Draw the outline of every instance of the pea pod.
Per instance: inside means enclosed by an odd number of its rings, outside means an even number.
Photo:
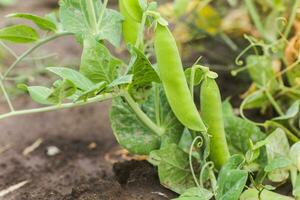
[[[140,26],[140,22],[142,17],[142,11],[140,7],[139,8],[138,0],[119,0],[120,11],[124,18],[123,24],[122,25],[122,29],[123,37],[125,41],[126,44],[130,44],[134,45],[135,44],[138,37],[139,30]]]
[[[226,140],[223,117],[222,109],[222,105],[220,92],[217,84],[215,80],[206,76],[201,86],[201,91],[200,95],[201,101],[201,114],[205,123],[208,128],[208,132],[211,136],[210,145],[210,157],[213,162],[219,170],[223,165],[229,159],[230,155],[228,147]]]
[[[185,76],[181,60],[175,40],[173,36],[167,26],[163,26],[158,24],[155,31],[154,42],[155,53],[156,55],[159,72],[168,101],[172,110],[180,122],[188,128],[197,131],[206,132],[206,128],[195,105],[188,86]]]

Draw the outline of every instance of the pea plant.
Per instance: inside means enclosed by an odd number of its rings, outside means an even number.
[[[14,13],[7,17],[29,20],[35,24],[35,28],[21,24],[0,29],[0,39],[7,42],[33,44],[30,48],[20,55],[0,76],[0,86],[11,112],[0,115],[0,119],[21,115],[69,108],[112,99],[110,119],[114,134],[119,144],[133,154],[147,155],[150,163],[157,167],[161,184],[180,195],[176,200],[206,200],[213,199],[220,200],[277,199],[288,200],[293,198],[271,191],[290,180],[292,184],[294,197],[299,198],[300,176],[298,175],[300,146],[299,139],[290,129],[295,123],[299,107],[299,100],[278,118],[268,121],[267,126],[262,127],[248,119],[241,113],[244,119],[235,115],[234,110],[228,101],[221,102],[221,96],[216,80],[219,75],[197,61],[193,65],[184,69],[175,39],[168,27],[168,23],[157,10],[157,5],[155,1],[148,2],[144,0],[119,0],[119,11],[107,8],[108,0],[60,0],[59,16],[52,14],[42,17],[26,13]],[[5,85],[13,70],[31,53],[50,41],[67,36],[73,36],[83,48],[79,70],[63,67],[50,67],[46,69],[58,77],[51,87],[39,86],[17,85],[21,89],[26,90],[34,101],[44,106],[39,108],[23,110],[16,110],[6,89]],[[256,69],[256,62],[266,63],[267,56],[262,57],[252,56],[247,63],[251,63],[259,76],[256,83],[261,87],[269,72],[260,73],[262,68]],[[108,47],[120,48],[122,37],[130,54],[128,59],[118,58],[111,53]],[[264,88],[263,93],[275,108],[279,107],[269,91]],[[200,103],[194,103],[194,89],[200,89]],[[254,99],[252,94],[241,107],[241,112]],[[267,84],[271,88],[278,87],[278,82],[275,78]],[[43,32],[42,38],[36,29],[37,27]]]

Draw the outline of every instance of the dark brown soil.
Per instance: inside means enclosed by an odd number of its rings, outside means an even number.
[[[110,102],[96,104],[84,107],[54,112],[15,117],[0,121],[0,192],[23,181],[29,181],[26,185],[6,195],[4,200],[153,200],[159,200],[170,199],[176,196],[174,193],[162,187],[159,182],[156,169],[145,161],[128,160],[118,156],[120,148],[116,142],[109,125],[108,112]],[[67,59],[67,63],[78,63],[81,51],[79,46],[70,38],[62,38],[58,41],[53,42],[38,52],[58,52],[58,60],[62,62]],[[26,3],[20,0],[16,6],[8,8],[0,8],[0,18],[11,12],[31,12],[41,15],[57,7],[57,0],[26,0]],[[20,109],[36,107],[26,96],[16,97],[13,103],[16,108]],[[22,155],[23,150],[34,143],[40,137],[43,141],[41,145],[27,156]],[[53,146],[59,149],[60,153],[54,156],[50,156],[46,153],[48,148]],[[8,111],[5,101],[0,101],[0,114]],[[24,50],[24,46],[18,46],[15,50],[18,54]],[[0,20],[0,27],[10,23],[4,20]],[[25,70],[28,66],[20,64],[19,70]],[[2,152],[5,147],[8,147],[6,151]],[[8,59],[8,64],[12,61]]]

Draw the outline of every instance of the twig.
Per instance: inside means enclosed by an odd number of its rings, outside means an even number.
[[[23,181],[17,184],[11,186],[6,189],[5,189],[1,191],[0,192],[0,197],[2,200],[2,197],[6,196],[6,195],[19,189],[29,183],[29,181],[27,180],[25,181]]]
[[[27,156],[34,151],[43,143],[43,139],[42,138],[38,138],[34,143],[24,149],[22,153],[24,156]]]

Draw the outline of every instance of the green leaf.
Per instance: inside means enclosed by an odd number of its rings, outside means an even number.
[[[52,104],[49,100],[48,102],[48,97],[51,95],[52,91],[52,90],[46,87],[38,86],[28,86],[27,89],[32,99],[36,102],[40,104],[43,104],[48,105]]]
[[[264,91],[260,90],[257,91],[249,95],[244,101],[244,105],[243,109],[250,109],[257,108],[261,108],[268,104],[269,102],[268,98],[265,93]]]
[[[233,110],[228,100],[223,103],[223,113],[226,136],[230,150],[233,153],[240,153],[244,154],[250,149],[250,145],[249,141],[250,139],[253,143],[257,143],[257,142],[262,140],[265,138],[265,134],[255,125],[245,120],[234,115]]]
[[[11,26],[1,29],[0,30],[0,40],[6,40],[11,42],[20,43],[31,43],[37,41],[39,38],[39,36],[37,32],[32,28],[26,25],[13,25],[15,26]]]
[[[83,74],[95,83],[101,82],[104,81],[108,83],[108,84],[112,82],[116,78],[117,74],[117,68],[120,64],[121,66],[121,61],[112,56],[107,48],[92,38],[88,37],[84,42],[84,47],[82,56],[81,61],[80,72]]]
[[[158,164],[158,171],[161,184],[175,192],[181,194],[183,194],[188,188],[195,187],[195,183],[190,169],[189,162],[189,155],[182,150],[175,144],[171,144],[165,147],[158,150],[150,152],[150,162]],[[197,171],[199,169],[194,169]]]
[[[86,0],[60,0],[60,16],[64,29],[77,35],[81,40],[87,37],[94,36],[97,40],[101,40],[106,39],[115,46],[118,47],[120,43],[121,39],[121,35],[122,23],[123,17],[116,11],[110,9],[106,9],[104,15],[101,22],[99,26],[99,14],[102,7],[101,1],[93,0],[93,5],[96,16],[96,22],[93,22],[90,18],[90,13],[87,5]]]
[[[289,157],[293,162],[293,163],[297,168],[300,172],[300,155],[299,157],[300,153],[300,142],[296,142],[298,143],[293,144],[291,148],[290,147]]]
[[[217,185],[216,200],[238,200],[246,184],[248,177],[248,172],[244,170],[239,169],[244,161],[244,158],[240,155],[233,155],[222,168],[219,174]]]
[[[160,82],[160,80],[157,73],[152,65],[146,56],[138,49],[132,46],[128,46],[132,56],[128,68],[128,74],[132,74],[133,76],[133,81],[131,85],[129,87],[129,91],[136,101],[143,101],[147,98],[149,94],[149,90],[150,90],[152,86],[152,82]]]
[[[275,158],[270,162],[269,162],[267,166],[266,166],[264,170],[267,172],[271,172],[276,170],[283,169],[289,167],[292,163],[292,161],[287,157],[280,156]]]
[[[143,86],[151,84],[152,82],[156,82],[159,83],[160,81],[158,74],[146,56],[140,50],[133,46],[130,46],[129,49],[132,57],[129,66],[129,72],[127,73],[133,74],[133,82],[131,87],[143,87]]]
[[[271,191],[265,190],[263,190],[259,199],[259,191],[255,189],[251,188],[243,192],[243,193],[240,198],[240,200],[294,200],[294,198],[286,196],[281,195]]]
[[[272,119],[275,120],[287,120],[295,117],[299,112],[300,104],[300,100],[296,100],[298,101],[295,101],[287,111],[285,115],[283,116],[277,117]]]
[[[111,88],[122,85],[127,85],[131,84],[133,79],[133,75],[123,75],[125,76],[121,76],[116,79],[107,86],[110,87],[111,87]]]
[[[118,47],[120,46],[122,31],[122,24],[123,18],[121,14],[114,10],[110,9],[106,9],[102,22],[100,26],[100,29],[97,34],[97,39],[100,40],[106,40],[108,41],[116,47]]]
[[[213,194],[209,191],[204,188],[194,187],[192,188],[190,188],[187,190],[178,198],[172,199],[175,200],[210,200],[213,196]]]
[[[183,127],[178,121],[172,112],[168,104],[162,88],[160,91],[160,126],[165,130],[165,134],[160,138],[141,122],[140,120],[132,110],[127,103],[124,102],[121,98],[117,98],[113,100],[113,104],[110,113],[110,118],[112,126],[113,131],[120,145],[132,152],[130,153],[147,155],[153,150],[158,149],[161,145],[161,143],[177,143],[183,130]],[[155,100],[155,92],[153,91],[150,97],[145,103],[141,105],[141,109],[154,121],[156,120],[155,105],[154,98]]]
[[[55,32],[56,30],[56,25],[47,19],[36,15],[25,13],[15,13],[7,15],[7,17],[12,18],[18,18],[25,19],[29,20],[33,22],[40,28],[47,31],[51,31]]]
[[[251,55],[249,56],[248,56],[246,61],[248,70],[252,79],[258,86],[263,87],[269,86],[270,90],[273,91],[277,89],[278,87],[278,83],[276,80],[276,76],[272,66],[272,61],[271,57],[263,56]]]
[[[117,98],[113,100],[112,107],[110,113],[110,119],[112,128],[115,136],[118,142],[121,146],[125,148],[129,151],[134,154],[138,154],[145,155],[149,154],[152,150],[160,148],[160,138],[142,123],[133,111],[132,111],[127,103],[123,102],[121,98]]]
[[[202,70],[199,68],[195,68],[194,84],[194,86],[196,86],[200,84],[204,74]],[[188,68],[185,71],[185,75],[187,80],[189,81],[191,79],[192,67]]]
[[[275,159],[279,157],[288,157],[289,155],[289,143],[287,138],[283,130],[281,129],[276,129],[275,131],[266,138],[267,142],[266,147],[268,162],[269,163],[270,163]],[[271,181],[276,182],[281,182],[285,180],[289,177],[289,170],[287,169],[278,169],[268,173],[268,177]]]
[[[63,67],[50,67],[46,69],[54,73],[64,79],[67,79],[74,83],[78,88],[85,91],[90,89],[94,87],[94,83],[90,81],[90,80],[80,73],[72,69]]]
[[[48,97],[48,101],[53,103],[54,104],[59,104],[63,102],[66,98],[71,96],[75,94],[77,90],[77,89],[74,83],[71,81],[67,79],[63,80],[60,80],[54,84],[51,95]]]

